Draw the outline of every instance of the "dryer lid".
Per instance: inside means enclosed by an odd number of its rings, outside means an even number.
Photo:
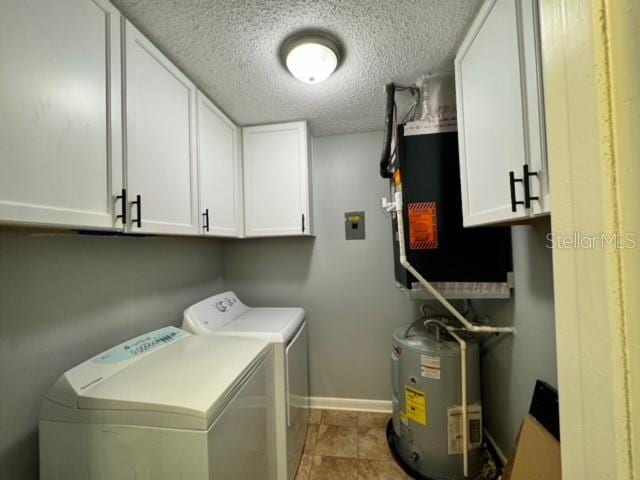
[[[50,406],[43,409],[42,419],[77,421],[87,418],[87,413],[98,412],[102,420],[110,414],[121,419],[123,413],[139,414],[134,423],[161,427],[184,428],[206,430],[223,410],[251,371],[271,351],[268,342],[255,338],[235,338],[193,335],[174,327],[168,327],[135,338],[90,359],[63,374],[50,390],[45,399],[60,407],[57,412]]]

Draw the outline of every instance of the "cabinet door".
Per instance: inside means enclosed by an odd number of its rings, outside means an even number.
[[[108,1],[66,0],[49,1],[33,0],[3,0],[0,4],[0,216],[2,222],[103,229],[121,228],[121,222],[115,220],[114,209],[121,210],[113,195],[122,187],[120,84],[120,14]]]
[[[528,160],[525,115],[523,104],[525,90],[521,69],[518,23],[518,0],[489,0],[483,6],[461,46],[455,61],[463,214],[463,224],[467,226],[514,220],[528,215],[520,205],[514,214],[511,205],[509,172],[513,171],[518,179],[522,177],[522,167]],[[522,200],[523,193],[522,183],[516,183],[516,200]]]
[[[198,169],[200,216],[200,231],[206,235],[240,237],[241,224],[240,197],[241,192],[238,144],[238,128],[211,102],[202,94],[198,92],[197,112],[198,116]]]
[[[194,234],[198,232],[196,182],[197,167],[195,159],[195,85],[129,23],[125,22],[125,40],[126,156],[125,160],[127,189],[131,206],[130,217],[130,232],[182,234]],[[141,205],[135,203],[136,195],[140,195]],[[138,210],[141,214],[141,222],[138,226]]]
[[[244,128],[243,133],[243,151],[246,236],[265,236],[310,235],[312,224],[310,216],[310,185],[309,156],[306,121]]]
[[[536,172],[537,176],[530,178],[531,195],[539,198],[532,201],[530,213],[534,215],[546,214],[550,213],[550,203],[547,154],[542,67],[540,35],[540,23],[538,7],[538,1],[534,0],[521,1],[522,29],[522,49],[524,61],[524,74],[526,78],[526,105],[529,146],[529,165],[532,172]]]

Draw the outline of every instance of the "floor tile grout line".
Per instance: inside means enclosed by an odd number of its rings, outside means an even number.
[[[360,433],[358,427],[356,427],[356,463],[356,478],[359,479],[360,477],[360,470],[359,451],[359,437]],[[360,415],[358,412],[356,419],[356,424],[358,424]]]
[[[358,427],[356,427],[356,459],[360,458],[359,457],[359,437],[360,433]],[[358,423],[358,421],[359,413],[357,416],[356,423]]]
[[[314,464],[315,451],[316,451],[317,444],[319,433],[319,425],[314,425],[314,426],[316,430],[316,436],[315,441],[309,453],[310,458],[309,460],[310,464],[309,469],[307,480],[311,480]],[[309,428],[307,431],[307,437],[305,440],[305,444],[308,439],[309,433]]]

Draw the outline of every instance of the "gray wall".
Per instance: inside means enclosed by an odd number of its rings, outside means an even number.
[[[492,318],[498,323],[513,324],[516,328],[516,335],[502,337],[497,341],[488,342],[481,357],[482,369],[483,406],[486,426],[505,455],[510,455],[522,420],[529,407],[536,379],[544,380],[557,388],[557,380],[552,261],[551,249],[546,248],[546,235],[550,230],[549,219],[542,219],[532,224],[512,227],[513,253],[515,281],[514,298],[509,302],[495,302],[481,306],[492,312]]]
[[[313,145],[313,171],[315,184],[316,226],[317,237],[313,239],[288,238],[233,241],[225,241],[223,248],[225,283],[251,305],[297,305],[306,307],[309,327],[311,395],[318,396],[375,399],[390,399],[389,374],[390,332],[397,326],[405,324],[413,319],[415,306],[395,288],[390,221],[380,210],[380,198],[388,193],[388,183],[378,175],[378,162],[381,145],[381,133],[371,133],[315,138]],[[345,241],[344,236],[344,211],[364,210],[366,217],[366,240]]]
[[[202,239],[97,237],[5,232],[0,232],[0,395],[0,478],[10,480],[35,480],[37,476],[37,419],[41,399],[49,387],[61,373],[82,361],[118,343],[144,332],[170,324],[178,324],[185,306],[221,288],[221,250],[219,241]]]

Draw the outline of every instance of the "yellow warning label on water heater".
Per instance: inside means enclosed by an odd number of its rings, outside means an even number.
[[[425,393],[407,386],[405,389],[405,394],[406,414],[407,418],[422,425],[426,426],[428,422],[427,407],[427,399]]]

